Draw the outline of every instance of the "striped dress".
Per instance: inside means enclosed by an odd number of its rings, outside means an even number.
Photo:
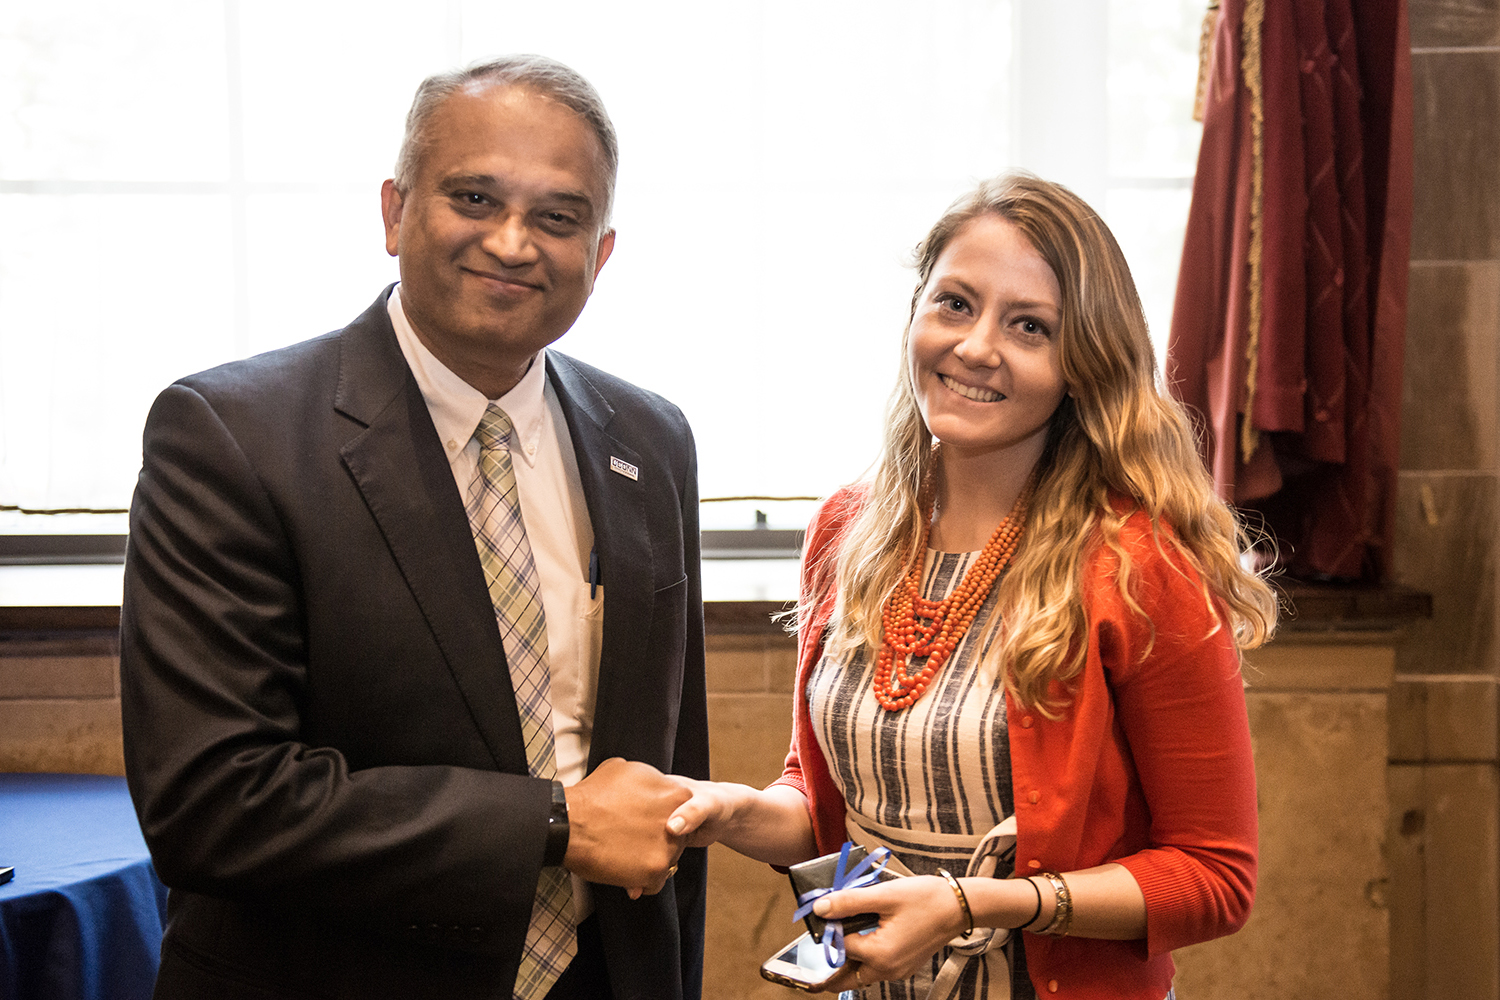
[[[920,700],[904,711],[892,713],[880,707],[872,694],[873,658],[865,648],[842,660],[826,656],[813,670],[807,689],[814,732],[847,805],[849,820],[863,831],[862,841],[885,843],[913,874],[934,874],[941,867],[961,876],[978,841],[1014,811],[1005,705],[1001,685],[981,683],[977,668],[993,637],[990,627],[996,613],[997,586],[992,589],[968,633]],[[1020,946],[995,950],[969,960],[954,995],[965,1000],[1011,996],[1018,1000],[1036,1000]],[[928,550],[921,591],[927,599],[941,600],[954,590],[979,553],[942,553]],[[853,996],[874,1000],[926,1000],[931,983],[948,952],[946,948],[913,980],[877,984]],[[1013,858],[1006,856],[995,876],[1009,875]],[[1014,980],[1008,954],[1015,954]]]

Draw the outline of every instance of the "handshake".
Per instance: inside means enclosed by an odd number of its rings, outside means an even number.
[[[611,757],[567,791],[570,830],[564,868],[591,882],[620,886],[629,890],[631,898],[658,893],[676,869],[681,852],[690,844],[683,821],[671,822],[677,810],[692,798],[694,781],[673,775],[667,775],[648,764]]]
[[[702,847],[719,842],[751,858],[772,864],[790,865],[813,857],[816,852],[805,795],[790,787],[778,784],[762,790],[739,784],[696,780],[662,773],[647,764],[612,757],[567,792],[571,832],[564,867],[589,881],[625,887],[633,898],[658,892],[676,869],[677,860],[686,847]]]

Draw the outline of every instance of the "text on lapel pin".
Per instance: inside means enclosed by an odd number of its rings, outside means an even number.
[[[623,460],[617,457],[611,456],[610,461],[610,470],[627,477],[633,481],[637,481],[639,472],[638,467]]]

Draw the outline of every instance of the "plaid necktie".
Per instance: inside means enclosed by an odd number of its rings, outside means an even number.
[[[529,770],[534,777],[553,778],[556,772],[551,712],[547,633],[537,571],[522,520],[519,497],[509,446],[513,426],[507,414],[490,403],[474,434],[481,447],[477,470],[469,491],[467,510],[507,657],[525,743]],[[560,867],[543,867],[527,936],[513,995],[516,1000],[541,1000],[576,954],[577,944],[570,875]]]

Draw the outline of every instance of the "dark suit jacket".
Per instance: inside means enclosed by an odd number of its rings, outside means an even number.
[[[158,996],[508,997],[518,964],[543,853],[550,784],[530,777],[505,657],[462,502],[420,391],[400,351],[385,309],[388,291],[343,331],[183,379],[160,394],[147,421],[142,470],[132,510],[121,632],[122,702],[128,779],[152,857],[171,893]],[[549,369],[575,447],[605,588],[603,644],[589,767],[616,755],[695,777],[708,776],[695,456],[690,431],[675,406],[593,368],[551,353]],[[596,910],[617,997],[696,997],[700,991],[705,852],[691,849],[663,893],[634,901],[614,887],[595,887]],[[639,467],[637,481],[610,471],[611,456]]]

